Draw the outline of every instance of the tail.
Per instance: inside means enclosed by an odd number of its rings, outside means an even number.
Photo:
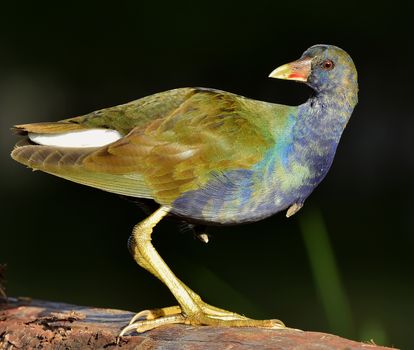
[[[74,135],[84,132],[86,129],[79,124],[67,122],[56,122],[52,123],[37,123],[17,125],[12,128],[12,132],[26,137],[17,143],[10,156],[15,160],[35,170],[40,170],[48,172],[64,172],[66,168],[74,170],[82,166],[83,159],[98,148],[74,147],[58,147],[55,140],[64,138],[68,135]],[[55,142],[37,142],[40,136],[47,140],[52,138]]]
[[[12,129],[13,132],[20,135],[26,135],[30,133],[54,134],[65,133],[73,131],[85,130],[85,128],[80,124],[72,122],[67,122],[61,121],[63,122],[44,122],[27,124],[15,125]]]
[[[65,170],[71,169],[71,171],[80,170],[82,167],[82,160],[92,152],[96,150],[96,148],[62,148],[50,146],[38,145],[32,144],[27,138],[17,143],[11,154],[11,157],[18,162],[23,164],[35,170],[41,170],[47,172],[54,173],[65,172]]]
[[[151,192],[146,185],[142,175],[133,173],[125,174],[113,174],[109,173],[92,171],[84,166],[84,159],[102,147],[61,147],[49,145],[42,145],[36,144],[29,138],[31,132],[35,135],[55,134],[60,133],[67,127],[76,132],[79,128],[68,125],[63,126],[54,124],[69,124],[71,123],[45,123],[29,124],[16,126],[13,130],[20,135],[26,135],[23,139],[16,144],[11,154],[13,159],[35,170],[39,170],[74,182],[93,187],[110,192],[133,197],[148,198],[152,198]]]

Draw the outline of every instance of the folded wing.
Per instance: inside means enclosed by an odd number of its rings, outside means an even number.
[[[87,129],[107,129],[117,131],[122,138],[101,147],[65,147],[32,144],[27,138],[23,144],[18,144],[12,154],[14,159],[34,169],[38,169],[66,179],[108,191],[136,197],[151,198],[164,205],[170,204],[184,192],[202,187],[216,174],[235,169],[247,169],[261,160],[267,150],[275,141],[268,130],[268,126],[254,111],[251,101],[235,95],[215,90],[201,89],[180,89],[158,94],[120,106],[115,107],[55,123],[27,124],[16,127],[18,132],[36,134],[75,132]]]

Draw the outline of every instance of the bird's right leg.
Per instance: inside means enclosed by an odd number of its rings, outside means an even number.
[[[132,329],[141,332],[166,324],[177,323],[196,325],[226,326],[280,328],[284,327],[280,321],[276,320],[255,320],[209,305],[201,300],[200,296],[194,292],[176,277],[156,251],[151,242],[151,234],[154,227],[160,220],[168,214],[168,208],[161,207],[146,219],[134,227],[132,238],[130,241],[130,249],[134,258],[138,264],[146,269],[162,281],[167,286],[180,305],[161,309],[151,310],[145,310],[132,319],[131,324],[126,327],[121,331],[120,337]],[[144,318],[144,321],[138,321],[139,318]]]

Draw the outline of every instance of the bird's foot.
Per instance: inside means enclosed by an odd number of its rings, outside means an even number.
[[[228,311],[212,306],[200,301],[199,304],[200,310],[194,313],[187,314],[183,312],[180,306],[175,306],[158,309],[149,310],[145,310],[138,313],[132,318],[128,326],[124,327],[120,333],[119,338],[132,331],[140,333],[156,328],[163,325],[172,324],[184,324],[196,326],[203,325],[223,327],[253,327],[275,329],[281,329],[286,327],[280,320],[258,320],[250,319],[244,316]]]

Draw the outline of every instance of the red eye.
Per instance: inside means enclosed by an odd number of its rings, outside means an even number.
[[[323,65],[321,65],[323,69],[328,71],[333,69],[334,67],[334,65],[333,61],[329,60],[325,60],[322,64]]]

